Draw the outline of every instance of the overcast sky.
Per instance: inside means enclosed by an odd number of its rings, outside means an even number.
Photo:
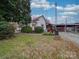
[[[79,0],[31,0],[31,8],[32,12],[31,13],[32,17],[34,17],[38,16],[43,15],[49,20],[50,20],[51,23],[55,23],[55,9],[56,7],[57,9],[57,17],[58,15],[57,19],[57,23],[65,23],[66,18],[68,22],[66,23],[72,23],[79,22]],[[57,7],[55,5],[55,3],[57,3]]]

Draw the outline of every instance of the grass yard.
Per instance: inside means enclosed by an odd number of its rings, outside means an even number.
[[[19,35],[15,35],[17,36],[8,40],[4,40],[0,41],[0,59],[79,59],[79,48],[78,48],[72,44],[72,42],[63,41],[62,39],[58,40],[54,40],[54,37],[52,36],[44,36],[40,34],[17,34]]]

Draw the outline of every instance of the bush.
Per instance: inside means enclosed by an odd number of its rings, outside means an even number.
[[[55,35],[51,32],[46,32],[44,33],[42,34],[44,35]]]
[[[44,31],[42,27],[36,27],[35,30],[36,33],[43,33]]]
[[[26,26],[22,28],[21,31],[21,32],[26,33],[31,33],[32,32],[32,28],[30,26]]]
[[[9,22],[1,21],[0,24],[0,39],[5,39],[13,36],[14,35],[14,31],[15,31],[13,26],[8,23]]]

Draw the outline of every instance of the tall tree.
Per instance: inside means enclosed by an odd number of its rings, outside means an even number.
[[[0,3],[0,15],[1,17],[6,19],[6,21],[11,21],[13,16],[14,12],[15,9],[14,9],[13,5],[10,4],[10,0],[1,0]]]
[[[31,20],[30,11],[31,13],[30,6],[30,0],[1,0],[0,3],[0,18],[2,19],[3,17],[3,21],[5,19],[7,21],[13,21],[18,22],[22,22],[22,23],[27,25]]]
[[[19,21],[25,24],[27,24],[31,21],[30,12],[31,12],[30,7],[30,0],[18,0],[17,5],[17,16],[19,19]]]

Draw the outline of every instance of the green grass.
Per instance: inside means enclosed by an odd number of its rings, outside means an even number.
[[[8,57],[8,59],[14,56],[15,57],[11,59],[21,59],[19,58],[23,59],[21,58],[25,59],[24,58],[21,54],[23,51],[23,49],[27,49],[28,45],[29,46],[35,47],[37,42],[38,42],[43,39],[49,40],[47,41],[50,42],[52,38],[52,36],[46,36],[38,35],[34,35],[28,34],[30,35],[24,34],[18,34],[20,35],[16,35],[16,37],[6,40],[4,40],[0,41],[0,59],[7,59]],[[19,57],[17,57],[18,54]]]
[[[13,38],[6,40],[1,40],[0,43],[0,59],[64,59],[63,55],[66,56],[65,55],[69,57],[65,58],[67,57],[64,58],[68,59],[72,59],[72,57],[70,58],[69,53],[68,56],[67,53],[65,53],[69,51],[70,54],[71,51],[74,59],[79,59],[79,54],[78,52],[76,56],[74,56],[74,52],[75,54],[77,50],[79,51],[76,47],[76,51],[74,47],[70,48],[72,45],[68,44],[68,42],[64,43],[64,42],[63,40],[53,40],[54,37],[52,36],[48,36],[47,34],[47,36],[40,34],[19,34],[17,35]],[[64,47],[64,44],[65,44],[66,47]]]

